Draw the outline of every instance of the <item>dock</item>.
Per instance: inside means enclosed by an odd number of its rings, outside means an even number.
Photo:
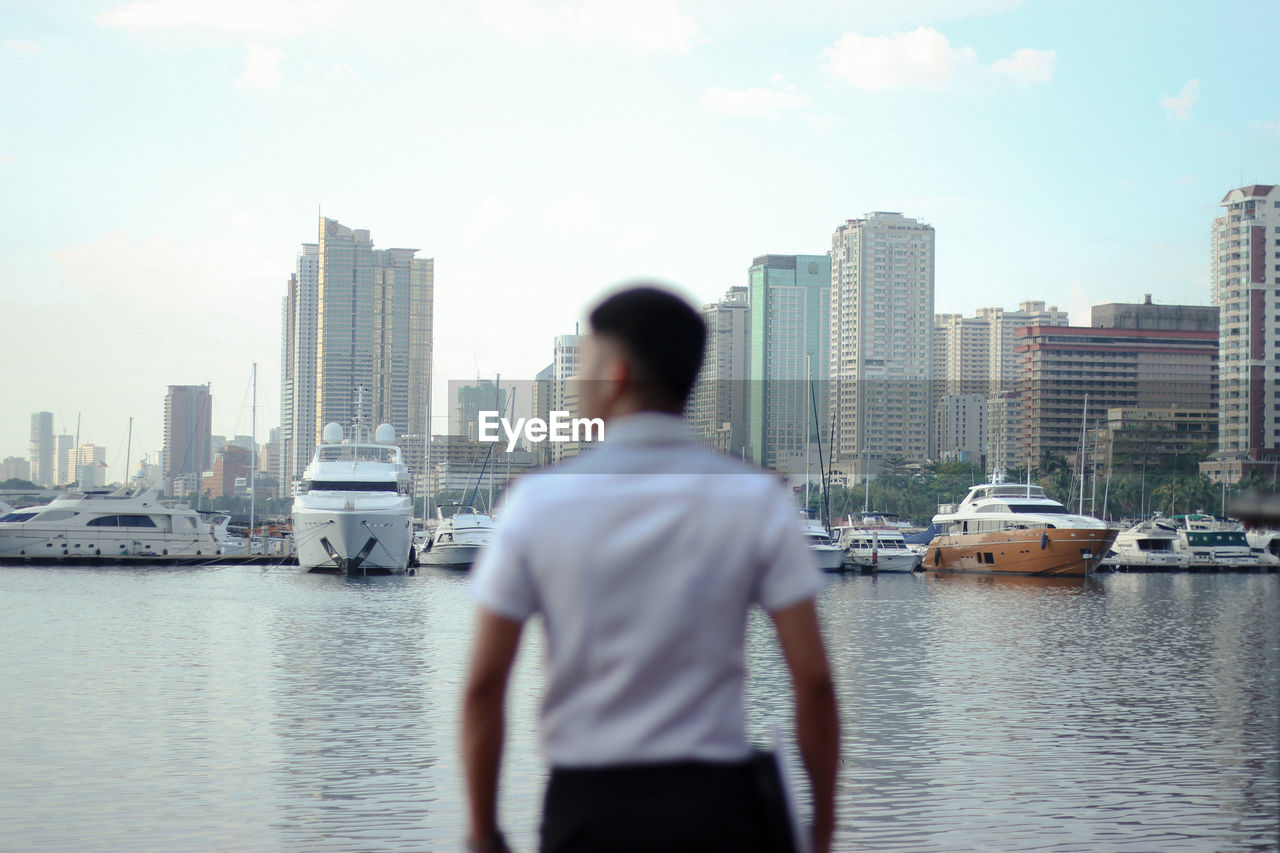
[[[81,555],[64,557],[60,556],[0,556],[0,566],[54,566],[63,565],[86,566],[161,567],[247,566],[268,567],[297,567],[297,559],[291,555],[191,555],[185,556]]]

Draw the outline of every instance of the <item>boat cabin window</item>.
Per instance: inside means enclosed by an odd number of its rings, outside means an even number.
[[[1009,503],[1009,511],[1016,513],[1055,514],[1066,514],[1070,511],[1060,504],[1021,504]]]
[[[309,483],[309,491],[355,491],[378,492],[397,492],[397,485],[395,481],[348,481],[314,480]]]
[[[321,461],[363,461],[385,463],[395,463],[400,461],[400,449],[394,446],[370,445],[325,445],[317,449],[317,459]]]
[[[90,519],[86,526],[155,528],[156,524],[149,516],[141,515],[108,515]]]
[[[38,514],[34,512],[12,512],[0,517],[0,523],[11,523],[24,522],[33,518]]]

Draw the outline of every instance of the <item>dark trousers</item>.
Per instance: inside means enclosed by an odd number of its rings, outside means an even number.
[[[541,853],[583,853],[587,851],[689,853],[708,851],[742,851],[746,853],[780,853],[793,849],[771,757],[732,764],[689,762],[587,769],[553,768],[547,788],[541,834]]]

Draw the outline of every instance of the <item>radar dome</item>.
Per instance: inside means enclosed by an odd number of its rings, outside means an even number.
[[[395,437],[395,431],[393,426],[388,423],[383,423],[376,428],[374,437],[376,443],[383,444],[390,444],[394,443]]]
[[[335,444],[341,442],[343,438],[343,431],[341,425],[336,422],[331,422],[326,424],[323,430],[322,436],[325,443]]]

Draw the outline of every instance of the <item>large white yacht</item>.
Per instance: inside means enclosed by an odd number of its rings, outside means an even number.
[[[1103,561],[1106,566],[1119,568],[1156,569],[1176,570],[1187,567],[1190,558],[1179,550],[1179,536],[1174,523],[1169,519],[1157,516],[1128,527],[1118,533],[1110,553]]]
[[[1179,551],[1185,555],[1191,569],[1197,570],[1216,569],[1241,569],[1258,568],[1260,555],[1253,553],[1244,531],[1243,525],[1237,522],[1196,513],[1172,516],[1179,539]]]
[[[457,569],[467,569],[474,563],[481,548],[489,542],[495,532],[494,522],[488,514],[478,512],[472,506],[455,504],[437,507],[437,524],[426,551],[418,554],[418,564]]]
[[[824,571],[832,572],[842,570],[844,563],[844,549],[834,541],[820,520],[813,518],[811,514],[801,509],[801,524],[803,535],[820,568]]]
[[[145,484],[132,489],[127,485],[113,492],[70,493],[56,498],[47,505],[14,510],[0,517],[0,558],[52,558],[69,560],[106,557],[186,557],[215,556],[220,552],[209,527],[200,520],[196,512],[184,505],[166,506],[159,502],[159,489]]]
[[[323,439],[304,475],[303,491],[296,496],[292,507],[294,541],[299,565],[309,571],[354,575],[403,573],[409,563],[412,531],[412,502],[408,494],[409,476],[400,448],[393,443],[395,435],[393,426],[384,423],[375,430],[373,442],[361,441],[358,426],[353,440],[344,441],[341,425],[329,422],[322,432]]]
[[[865,571],[909,573],[921,567],[921,556],[909,548],[900,529],[896,527],[868,527],[859,525],[836,528],[840,535],[839,542],[844,553],[845,564],[851,568]]]
[[[942,505],[932,521],[942,530],[930,543],[923,566],[926,570],[1031,575],[1084,576],[1098,567],[1116,537],[1116,531],[1097,518],[1071,513],[1064,505],[1047,497],[1040,485],[1005,483],[997,470],[990,483],[973,486],[959,506]]]

